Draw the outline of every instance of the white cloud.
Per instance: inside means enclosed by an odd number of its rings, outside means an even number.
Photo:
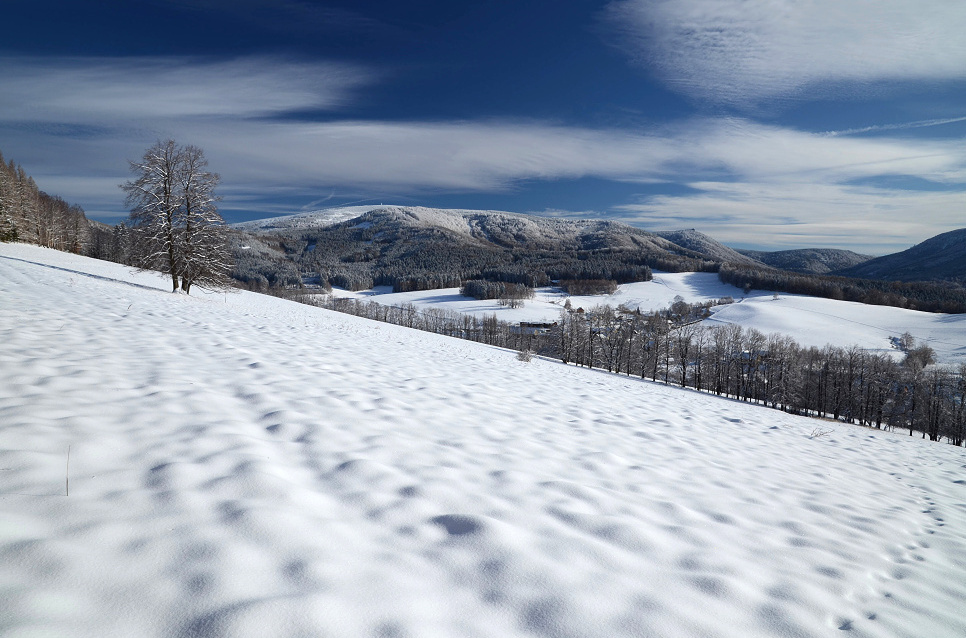
[[[808,183],[836,183],[863,178],[904,175],[944,183],[966,182],[966,150],[960,140],[934,140],[884,137],[870,138],[837,137],[800,131],[784,127],[763,125],[739,119],[720,120],[707,120],[686,131],[677,141],[686,143],[685,154],[696,162],[720,163],[732,176],[771,182]]]
[[[963,210],[966,198],[962,192],[923,192],[832,184],[802,184],[735,182],[691,183],[698,193],[681,197],[658,196],[639,203],[618,207],[616,218],[653,230],[674,230],[684,228],[695,228],[726,244],[777,249],[812,247],[844,248],[871,254],[885,254],[905,249],[918,242],[937,234],[963,227],[963,218],[950,212]]]
[[[863,83],[882,80],[942,80],[966,78],[966,3],[956,0],[808,0],[795,2],[776,0],[620,0],[609,5],[605,20],[618,34],[621,46],[678,90],[691,95],[731,103],[747,103],[758,99],[794,95],[806,88],[816,91],[821,83]]]
[[[246,58],[224,61],[209,61],[184,58],[80,58],[51,60],[40,58],[14,59],[0,59],[0,76],[3,80],[3,90],[0,94],[0,121],[15,122],[88,124],[115,126],[123,122],[149,124],[154,121],[188,117],[255,117],[306,109],[331,109],[345,104],[355,89],[373,80],[372,72],[352,65],[327,63],[301,63],[272,58]]]
[[[941,183],[966,181],[966,148],[958,141],[833,137],[732,119],[690,121],[657,132],[606,130],[514,122],[380,122],[348,121],[328,123],[258,122],[184,123],[180,129],[217,159],[231,166],[238,180],[262,179],[280,182],[361,185],[481,191],[506,188],[523,179],[564,179],[590,176],[613,180],[646,182],[725,178],[775,183],[840,183],[857,179],[895,175],[912,176]]]
[[[835,131],[827,131],[824,135],[833,136],[852,135],[864,133],[875,132],[899,130],[906,130],[939,126],[966,121],[966,116],[961,117],[946,118],[897,123],[878,125],[874,125]]]

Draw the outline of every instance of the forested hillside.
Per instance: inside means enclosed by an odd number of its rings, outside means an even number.
[[[901,281],[913,281],[934,280],[956,282],[966,285],[966,228],[943,233],[928,239],[904,251],[870,260],[837,273],[846,276]]]
[[[771,251],[740,250],[736,252],[769,266],[780,269],[809,274],[826,274],[854,266],[870,260],[871,256],[859,254],[849,250],[814,248],[806,248],[793,250]]]
[[[84,253],[90,241],[91,229],[83,210],[79,206],[70,204],[59,197],[50,195],[39,189],[33,178],[27,175],[23,167],[11,160],[7,162],[0,152],[0,241],[19,241],[75,253]]]
[[[467,211],[392,207],[373,210],[351,220],[322,228],[286,230],[254,236],[239,249],[236,277],[254,287],[285,278],[278,256],[283,253],[304,277],[315,278],[321,283],[357,290],[386,284],[398,291],[461,286],[464,281],[478,279],[536,286],[548,285],[551,280],[570,279],[614,280],[618,283],[649,280],[651,267],[666,270],[714,271],[719,266],[713,260],[646,231],[615,222],[565,220],[490,211]],[[273,254],[260,249],[269,243],[280,249]],[[269,264],[257,257],[261,255],[271,259]]]
[[[698,252],[715,261],[723,263],[733,263],[761,267],[766,266],[762,262],[744,252],[737,251],[715,240],[711,237],[693,229],[688,230],[666,231],[657,231],[656,234],[684,248]]]
[[[618,284],[649,280],[652,268],[670,272],[718,272],[721,280],[740,289],[761,289],[935,312],[966,313],[966,290],[946,282],[906,283],[842,277],[794,270],[818,271],[865,258],[849,251],[810,249],[759,254],[775,264],[769,265],[743,255],[694,230],[652,233],[621,223],[597,220],[569,220],[493,211],[446,210],[417,207],[381,207],[333,225],[331,215],[319,214],[319,223],[313,227],[312,216],[297,216],[297,223],[273,225],[250,223],[238,226],[261,229],[243,233],[236,225],[234,277],[253,291],[298,286],[305,282],[356,290],[389,285],[397,292],[464,286],[469,281],[501,282],[536,287],[562,280],[593,280]],[[472,285],[471,290],[498,290],[494,286]]]
[[[922,281],[901,282],[827,275],[811,275],[773,269],[765,269],[724,263],[718,271],[720,280],[746,290],[768,290],[876,305],[882,305],[931,312],[954,313],[966,313],[966,291],[960,286],[951,283]]]

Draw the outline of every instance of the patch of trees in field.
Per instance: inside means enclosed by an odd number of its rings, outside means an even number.
[[[0,241],[17,241],[34,244],[63,251],[84,254],[89,244],[91,233],[91,225],[80,206],[69,204],[61,198],[47,194],[39,189],[33,178],[26,174],[23,168],[11,160],[8,164],[0,153]]]
[[[523,307],[525,300],[534,298],[534,289],[526,284],[508,283],[500,281],[492,281],[475,279],[464,282],[460,290],[460,294],[481,300],[490,299],[498,299],[499,304],[512,308]]]
[[[787,336],[769,335],[733,324],[707,327],[700,324],[712,304],[689,304],[679,299],[668,309],[651,313],[601,306],[588,310],[567,308],[548,332],[523,330],[490,314],[481,318],[436,308],[421,310],[412,305],[386,306],[373,302],[318,295],[295,295],[299,301],[366,318],[549,357],[575,365],[592,367],[750,402],[796,414],[830,419],[879,429],[900,430],[961,446],[966,442],[966,363],[955,369],[934,365],[934,352],[905,334],[894,341],[905,353],[903,360],[854,347],[803,347]]]
[[[599,279],[565,279],[560,281],[560,286],[568,295],[576,296],[610,295],[617,291],[618,283],[616,280]]]
[[[937,313],[966,313],[966,289],[952,284],[871,280],[822,275],[806,275],[778,270],[768,270],[733,264],[723,264],[718,271],[719,280],[747,291],[754,289],[774,291],[877,305],[897,307]]]

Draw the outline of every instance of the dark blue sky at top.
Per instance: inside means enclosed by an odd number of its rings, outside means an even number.
[[[607,44],[595,19],[607,2],[502,1],[470,2],[284,2],[275,3],[221,2],[52,2],[15,0],[4,12],[13,17],[2,30],[2,49],[37,55],[147,56],[180,55],[225,57],[258,54],[283,55],[299,61],[312,58],[378,65],[386,74],[382,84],[367,90],[365,99],[351,107],[352,117],[408,119],[499,117],[551,118],[608,125],[643,119],[676,117],[694,110],[687,102],[649,79],[646,72],[627,64],[619,50]]]
[[[954,58],[964,47],[962,36],[945,48],[926,41],[900,56],[896,74],[874,62],[890,44],[872,42],[867,53],[848,48],[860,36],[824,42],[819,35],[797,39],[798,25],[741,19],[745,5],[733,1],[707,4],[706,0],[645,1],[427,2],[212,0],[85,1],[7,0],[0,23],[0,58],[12,68],[25,59],[45,73],[92,61],[169,60],[186,67],[262,59],[290,69],[285,85],[316,82],[314,63],[360,69],[365,78],[334,101],[296,100],[295,106],[223,119],[221,114],[192,114],[191,123],[140,116],[123,126],[110,116],[71,116],[69,103],[32,120],[30,104],[0,103],[0,150],[37,176],[49,176],[49,190],[81,204],[95,218],[116,222],[124,213],[117,193],[96,192],[95,179],[107,184],[155,133],[181,135],[207,121],[232,123],[251,128],[255,119],[293,131],[310,131],[303,127],[352,124],[352,133],[327,128],[324,138],[359,165],[354,171],[325,164],[314,167],[310,148],[303,178],[267,183],[263,197],[250,193],[253,182],[239,175],[257,173],[258,152],[241,159],[236,146],[207,137],[203,146],[223,178],[223,212],[234,221],[358,201],[477,208],[622,219],[646,228],[695,227],[736,245],[777,247],[775,223],[759,237],[748,237],[757,215],[798,221],[794,236],[859,247],[911,244],[931,232],[966,225],[953,223],[955,196],[963,194],[966,170],[954,144],[966,138],[966,72],[956,72]],[[363,172],[378,148],[364,144],[370,125],[384,127],[434,151],[408,165],[373,162],[371,177]],[[120,169],[87,170],[91,180],[81,186],[85,161],[78,158],[75,175],[57,144],[67,139],[72,154],[89,147],[106,168],[110,143]],[[877,240],[857,241],[847,235],[869,233],[894,215],[901,222],[921,208],[929,228],[898,227]],[[452,158],[479,153],[489,134],[513,147],[448,175]],[[883,29],[904,29],[903,4],[893,1],[882,15]],[[853,66],[833,56],[812,63],[809,56],[837,46],[857,60]],[[120,91],[99,79],[83,102]],[[24,78],[11,78],[11,86],[29,97],[39,94]],[[806,14],[801,32],[821,34],[827,29]],[[951,7],[947,23],[963,19],[955,4],[929,0],[941,9]],[[854,226],[832,227],[849,215],[860,218]],[[582,143],[575,151],[567,146],[568,130]],[[765,41],[763,56],[744,43]],[[522,153],[528,155],[518,168],[505,166]],[[319,141],[317,154],[331,153],[333,145]],[[446,127],[446,133],[428,132],[421,124]],[[385,153],[404,154],[406,146],[387,146]],[[621,159],[610,167],[609,145]],[[140,128],[122,143],[123,130]],[[903,204],[893,212],[896,188]],[[251,140],[270,139],[260,130]]]

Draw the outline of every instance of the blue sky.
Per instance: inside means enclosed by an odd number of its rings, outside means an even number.
[[[649,230],[695,228],[733,246],[755,248],[842,247],[874,255],[897,251],[941,232],[966,226],[966,4],[960,0],[679,0],[424,2],[257,0],[5,0],[0,30],[0,151],[23,165],[43,189],[84,207],[90,217],[112,223],[126,216],[119,184],[129,177],[127,164],[159,138],[202,147],[221,178],[222,212],[230,222],[348,204],[394,204],[507,210],[565,217],[615,218]]]

